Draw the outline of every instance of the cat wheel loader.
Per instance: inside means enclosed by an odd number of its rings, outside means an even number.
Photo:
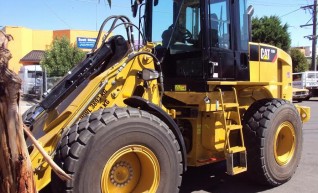
[[[295,106],[292,102],[292,64],[290,56],[280,49],[270,45],[250,42],[252,7],[246,7],[246,0],[137,0],[132,3],[133,16],[140,20],[136,26],[125,16],[111,16],[104,21],[100,29],[95,46],[83,61],[75,66],[62,80],[43,96],[43,100],[24,113],[23,120],[47,152],[64,171],[71,176],[71,180],[63,181],[55,174],[39,152],[30,145],[29,149],[37,187],[40,192],[67,193],[175,193],[179,192],[183,174],[190,166],[195,167],[222,162],[226,163],[226,174],[234,175],[244,172],[254,180],[260,183],[272,186],[277,186],[290,180],[299,164],[302,148],[302,124],[310,119],[310,108],[303,106]],[[114,35],[113,30],[123,28],[124,35]],[[103,31],[105,26],[110,26],[108,31]]]

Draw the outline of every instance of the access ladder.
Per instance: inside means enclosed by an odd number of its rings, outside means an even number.
[[[224,128],[225,132],[225,147],[224,147],[227,169],[227,173],[230,175],[234,175],[243,172],[247,170],[246,153],[246,147],[245,149],[243,134],[239,108],[240,108],[238,101],[236,89],[232,87],[234,98],[234,102],[224,102],[222,90],[218,88],[220,95],[220,105],[223,116],[222,124]],[[233,140],[237,142],[232,145],[230,139],[231,135],[238,136],[239,140]]]

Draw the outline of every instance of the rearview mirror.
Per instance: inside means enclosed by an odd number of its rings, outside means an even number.
[[[252,41],[252,18],[251,20],[253,13],[254,15],[254,8],[251,4],[247,9],[248,21],[248,29],[249,37],[249,41]]]
[[[247,9],[247,14],[251,17],[254,13],[254,8],[251,4]]]
[[[133,17],[136,17],[138,8],[137,0],[136,0],[133,2],[135,3],[131,5],[132,13],[133,13]]]
[[[136,17],[138,9],[138,5],[140,5],[141,4],[143,0],[135,0],[133,4],[131,0],[131,7],[133,15],[133,17]]]

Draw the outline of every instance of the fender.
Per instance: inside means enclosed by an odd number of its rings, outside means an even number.
[[[124,102],[127,105],[135,108],[139,108],[152,114],[153,114],[159,118],[168,125],[168,126],[174,134],[176,136],[177,140],[180,145],[184,164],[183,169],[185,173],[187,166],[187,157],[185,145],[183,137],[180,130],[174,120],[164,111],[158,106],[138,96],[132,96],[132,97],[125,99]]]

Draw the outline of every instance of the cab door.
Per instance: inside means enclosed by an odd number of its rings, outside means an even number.
[[[233,44],[231,36],[231,26],[232,22],[231,17],[231,0],[209,0],[206,6],[205,17],[206,22],[205,23],[205,37],[207,41],[204,41],[208,50],[209,57],[205,65],[206,78],[209,79],[220,80],[235,79],[235,69],[234,67],[235,61],[233,49]]]

